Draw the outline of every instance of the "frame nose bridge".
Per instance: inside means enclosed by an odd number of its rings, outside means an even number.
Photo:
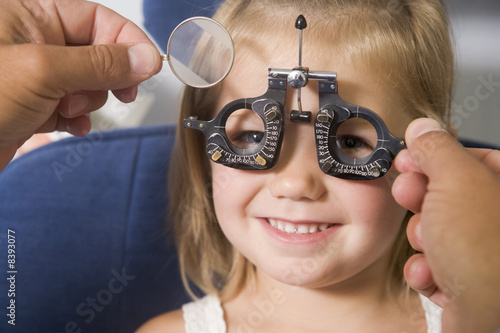
[[[311,123],[296,122],[286,121],[281,150],[281,155],[287,159],[294,159],[311,161],[311,160],[317,163],[316,148],[314,125]]]
[[[308,168],[318,168],[317,153],[317,147],[315,137],[314,120],[308,123],[304,122],[295,122],[291,121],[291,111],[297,109],[297,89],[287,87],[287,91],[283,113],[284,113],[283,127],[284,127],[280,156],[275,167],[277,170],[282,168],[284,164],[297,164],[294,168],[302,166],[307,161]],[[304,87],[302,91],[304,111],[310,111],[313,119],[316,115],[319,107],[319,100],[317,82],[311,81]]]
[[[301,96],[301,100],[303,111],[308,111],[312,112],[311,123],[316,113],[319,109],[319,105],[318,84],[316,81],[309,81],[307,85],[302,88]],[[284,107],[285,117],[285,124],[290,121],[290,114],[292,110],[299,110],[298,95],[298,90],[288,86],[287,89],[285,103]]]

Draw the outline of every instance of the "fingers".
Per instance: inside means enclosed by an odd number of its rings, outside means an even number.
[[[422,172],[421,169],[416,166],[413,162],[411,158],[410,153],[408,149],[405,149],[400,152],[396,157],[393,163],[394,167],[400,172],[402,173],[409,172]]]
[[[84,136],[90,132],[91,128],[91,124],[90,117],[87,115],[76,116],[73,118],[65,118],[55,111],[43,125],[38,128],[35,132],[42,133],[51,132],[55,130],[60,131],[65,131],[73,135],[78,136]]]
[[[414,254],[407,262],[404,268],[404,275],[407,282],[410,287],[419,293],[428,298],[443,309],[450,301],[442,291],[437,286],[433,278],[432,273],[423,254]]]
[[[100,108],[106,103],[108,96],[108,91],[82,91],[74,94],[63,97],[60,102],[53,116],[40,127],[36,132],[50,132],[55,129],[61,131],[66,131],[71,134],[77,136],[85,136],[91,129],[91,123],[89,113]]]
[[[26,86],[40,96],[47,99],[59,99],[75,91],[120,90],[136,86],[143,81],[158,73],[161,68],[160,54],[156,48],[147,44],[124,44],[96,45],[76,47],[66,47],[46,45],[24,44],[22,45],[10,46],[10,58],[24,59],[23,66],[16,70],[16,77],[22,86]]]
[[[483,163],[495,173],[500,175],[500,151],[498,150],[471,148],[467,148],[468,153]],[[407,132],[407,140],[414,142],[422,130],[422,127],[427,127],[430,123],[430,129],[434,128],[436,132],[442,136],[446,136],[441,127],[437,126],[437,123],[429,119],[418,119],[409,126]],[[407,172],[418,172],[422,173],[421,169],[413,160],[408,149],[400,152],[394,161],[394,165],[397,170],[402,173]],[[448,144],[442,139],[433,144],[428,141],[419,145],[420,151],[413,154],[418,163],[419,157],[426,157],[422,154],[426,148],[431,148],[431,152],[429,154],[435,149],[439,149],[439,145],[443,146]],[[456,140],[452,139],[450,141],[456,143]]]
[[[117,97],[121,100],[129,102],[134,99],[138,84],[160,71],[162,64],[159,53],[152,42],[142,30],[130,21],[109,9],[96,3],[76,0],[54,0],[41,2],[36,1],[26,2],[22,8],[9,0],[5,5],[7,14],[15,19],[5,34],[21,35],[13,44],[22,44],[23,42],[64,46],[69,45],[95,45],[85,48],[56,48],[52,49],[29,47],[24,48],[12,59],[20,61],[29,58],[25,65],[27,74],[40,73],[41,82],[53,89],[50,84],[56,81],[60,82],[59,87],[68,83],[76,84],[67,88],[62,96],[77,90],[116,90]],[[18,25],[26,27],[27,32],[14,32]],[[128,44],[119,46],[103,44],[122,44]],[[95,85],[99,82],[103,83],[100,88]],[[53,77],[51,81],[47,82],[47,77]]]
[[[121,101],[129,102],[135,99],[139,83],[149,78],[160,71],[162,64],[159,52],[144,32],[129,20],[102,6],[88,1],[69,0],[28,1],[6,0],[0,3],[1,32],[0,64],[1,80],[5,83],[0,94],[0,108],[6,111],[0,114],[1,133],[0,148],[5,156],[10,157],[17,141],[38,131],[66,130],[75,135],[84,135],[90,130],[90,122],[86,114],[102,106],[110,89]]]
[[[479,161],[463,148],[461,144],[447,132],[434,120],[427,118],[414,120],[408,127],[405,135],[410,157],[415,167],[422,170],[430,179],[445,180],[456,180],[464,177],[467,172],[471,172],[478,167]],[[458,164],[461,168],[457,168]]]
[[[108,91],[80,91],[66,96],[62,98],[58,105],[57,110],[63,117],[68,118],[73,118],[87,114],[100,108],[106,103],[108,96]]]
[[[124,103],[129,103],[135,100],[137,96],[138,92],[138,85],[131,87],[123,89],[113,90],[112,92],[117,99]]]
[[[421,214],[417,214],[413,216],[412,216],[409,221],[407,227],[407,237],[412,247],[413,248],[418,251],[423,252],[422,235],[421,222],[420,224],[421,218]]]
[[[55,85],[57,80],[66,93],[81,90],[118,90],[135,86],[159,72],[161,65],[160,55],[157,49],[147,44],[112,44],[78,47],[54,47],[60,55],[57,68],[53,74],[51,84]],[[75,64],[80,64],[76,69]]]
[[[0,142],[0,150],[21,138],[34,133],[41,128],[45,131],[51,131],[60,128],[59,122],[66,123],[64,118],[59,119],[58,115],[60,111],[67,119],[81,116],[101,106],[105,102],[104,93],[108,90],[115,90],[121,100],[130,101],[134,99],[137,85],[158,72],[161,67],[160,55],[156,48],[148,44],[119,44],[72,47],[33,44],[16,44],[18,45],[1,46],[0,51],[2,80],[7,81],[0,93],[0,106],[9,112],[0,115],[2,133],[5,139]],[[81,119],[67,122],[71,133],[80,135],[88,129],[87,120]],[[76,92],[86,92],[83,94],[73,94]]]
[[[18,148],[19,148],[17,144],[13,144],[10,146],[1,148],[0,151],[0,171],[2,171],[8,163],[12,160],[15,155]]]
[[[430,119],[417,119],[411,123],[406,132],[406,138],[409,149],[402,151],[394,161],[395,168],[402,173],[394,182],[392,192],[395,199],[399,204],[413,212],[420,212],[427,191],[434,190],[434,195],[441,191],[440,202],[446,201],[449,196],[444,192],[452,190],[456,200],[464,199],[471,194],[469,189],[477,186],[479,171],[483,172],[484,178],[488,176],[488,171],[480,161],[496,173],[500,173],[500,152],[496,151],[477,149],[465,150],[458,141],[450,135],[436,122]],[[457,191],[469,192],[467,196],[459,196]],[[429,188],[429,177],[431,181],[432,189]],[[459,202],[455,202],[456,207],[460,206]]]
[[[407,262],[404,268],[404,275],[407,282],[410,287],[425,296],[429,297],[436,291],[436,286],[432,277],[432,274],[429,268],[425,259],[424,255],[419,253],[412,256]]]
[[[500,150],[480,149],[469,149],[469,152],[479,160],[483,162],[489,169],[495,173],[495,174],[500,175]]]
[[[69,119],[63,119],[63,121],[60,121],[58,130],[62,131],[66,131],[71,134],[77,136],[84,136],[90,132],[91,128],[91,122],[89,116],[83,115],[85,116],[80,116],[75,118]]]
[[[420,173],[414,172],[407,172],[399,175],[395,180],[392,187],[392,194],[398,204],[415,213],[420,212],[427,189],[428,180],[426,176]]]

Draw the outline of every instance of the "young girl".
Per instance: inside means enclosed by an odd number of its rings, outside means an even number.
[[[318,165],[313,122],[289,122],[291,110],[298,108],[295,90],[288,88],[284,117],[284,134],[279,159],[271,169],[257,171],[234,169],[207,159],[205,138],[196,131],[179,129],[176,151],[172,157],[171,198],[176,224],[176,236],[182,273],[186,287],[193,295],[192,284],[207,294],[178,310],[153,319],[141,328],[142,332],[439,332],[439,309],[407,288],[402,278],[402,267],[412,251],[404,233],[409,213],[397,204],[391,196],[391,186],[395,171],[375,180],[350,180],[333,177],[324,173]],[[225,0],[214,18],[229,30],[235,44],[236,56],[232,71],[222,83],[210,89],[186,89],[180,121],[194,115],[204,120],[211,120],[223,106],[238,98],[260,96],[266,91],[268,68],[295,68],[298,60],[298,33],[294,26],[297,15],[304,14],[309,25],[304,31],[302,63],[312,70],[336,72],[340,97],[346,102],[373,110],[381,117],[393,135],[403,138],[405,129],[412,119],[424,116],[435,118],[447,125],[453,78],[453,61],[445,13],[438,0],[287,0]],[[302,109],[312,111],[312,119],[319,110],[317,84],[311,81],[301,92]],[[250,130],[245,142],[258,140]],[[238,120],[245,125],[245,116]]]

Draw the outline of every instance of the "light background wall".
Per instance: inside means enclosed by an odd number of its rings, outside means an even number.
[[[453,27],[457,59],[457,86],[453,109],[453,122],[458,129],[460,136],[500,145],[500,0],[444,0]],[[172,75],[169,70],[168,66],[164,66],[162,73],[145,84],[141,92],[142,98],[134,105],[125,107],[112,100],[107,107],[124,110],[135,114],[137,118],[126,116],[127,112],[121,112],[123,117],[130,117],[133,121],[145,124],[170,123],[176,121],[176,114],[175,109],[178,102],[181,86]],[[113,9],[143,27],[142,0],[97,0],[102,4]],[[186,0],[164,0],[169,1],[190,1]],[[489,81],[494,83],[484,84]],[[136,108],[141,110],[132,110]]]

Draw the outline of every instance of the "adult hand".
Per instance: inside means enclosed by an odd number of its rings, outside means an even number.
[[[500,207],[499,203],[500,189],[500,151],[472,149],[466,150],[436,122],[430,119],[417,119],[408,128],[406,134],[408,149],[400,153],[395,162],[395,167],[402,173],[393,184],[393,195],[401,205],[416,213],[409,222],[407,231],[410,242],[415,249],[424,252],[409,259],[405,267],[405,277],[410,286],[443,308],[443,332],[492,332],[500,328]]]
[[[85,135],[90,129],[90,122],[86,114],[99,108],[106,102],[108,90],[112,90],[116,97],[124,102],[131,102],[136,98],[138,84],[159,72],[162,63],[159,53],[150,40],[135,24],[112,11],[98,4],[81,0],[1,0],[0,5],[0,107],[0,170],[11,160],[19,146],[34,133],[61,130],[80,136]]]

